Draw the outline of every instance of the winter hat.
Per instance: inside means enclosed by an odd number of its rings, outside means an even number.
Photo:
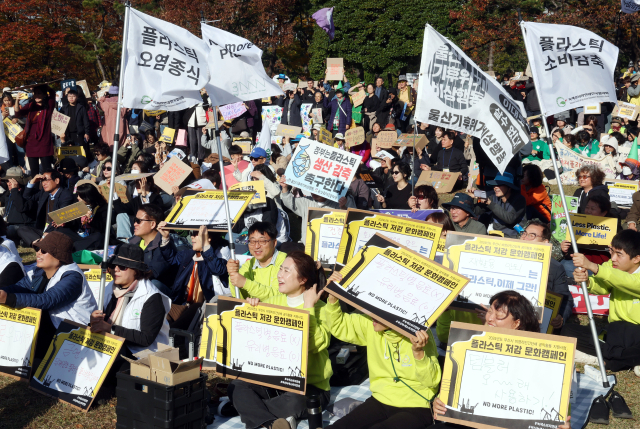
[[[119,265],[144,272],[149,271],[149,266],[145,263],[144,252],[138,245],[123,243],[116,248],[114,254],[109,258],[107,262],[109,266]]]
[[[56,259],[65,264],[70,264],[73,262],[72,253],[74,243],[70,237],[58,231],[54,231],[49,233],[43,238],[35,242],[33,246],[36,251],[40,250],[45,253],[48,253]]]
[[[388,124],[384,127],[384,131],[396,131],[396,129],[394,125],[392,124]]]
[[[640,162],[638,159],[638,150],[637,139],[635,139],[633,143],[629,153],[628,156],[624,162],[620,162],[620,165],[628,165],[632,170],[635,168],[640,168]]]
[[[613,147],[616,152],[618,151],[618,147],[619,147],[618,141],[615,137],[611,137],[611,136],[607,134],[602,137],[601,142],[604,145],[602,146],[607,145]]]

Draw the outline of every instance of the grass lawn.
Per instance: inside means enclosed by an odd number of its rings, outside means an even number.
[[[116,428],[116,417],[115,408],[117,399],[113,398],[108,403],[101,405],[94,404],[86,414],[72,407],[49,398],[29,389],[27,383],[15,381],[9,378],[0,376],[0,429],[44,428],[49,429],[88,428],[103,429]],[[635,417],[640,417],[640,381],[632,371],[616,372],[618,383],[615,389],[625,398]],[[623,420],[610,417],[610,428],[617,429],[630,429],[640,427],[636,420]],[[34,261],[35,257],[33,250],[25,248],[18,248],[26,264]],[[588,324],[587,316],[572,316],[570,323]],[[218,379],[214,374],[210,372],[209,379],[209,385],[211,389]],[[607,325],[607,317],[596,317],[596,324],[601,325]],[[454,195],[441,195],[441,203],[450,201]],[[565,187],[566,195],[573,195],[576,187]],[[553,186],[552,193],[557,193],[557,187]],[[578,364],[578,368],[582,373],[582,365]],[[591,428],[595,428],[599,425],[587,425]]]

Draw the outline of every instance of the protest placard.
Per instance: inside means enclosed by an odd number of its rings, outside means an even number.
[[[551,254],[551,244],[489,236],[479,236],[471,234],[449,231],[446,237],[445,254],[443,265],[469,278],[470,282],[452,304],[456,308],[471,311],[481,305],[489,306],[490,298],[497,293],[506,290],[515,290],[531,302],[538,315],[539,321],[542,321],[542,309],[546,293]]]
[[[66,146],[62,147],[55,147],[56,155],[59,161],[65,158],[71,156],[81,156],[86,157],[85,149],[81,146]]]
[[[419,74],[420,73],[406,73],[407,82],[412,88],[414,85],[414,83],[417,78],[418,80]]]
[[[166,113],[166,110],[145,110],[143,111],[146,116],[158,116],[163,114]]]
[[[612,117],[618,117],[634,121],[640,111],[640,107],[632,103],[622,102],[624,101],[618,101],[616,107],[615,105],[612,113]]]
[[[86,215],[89,210],[88,206],[83,202],[78,202],[48,213],[50,217],[57,225],[61,225],[65,223],[79,218]]]
[[[555,428],[566,421],[572,380],[576,339],[566,337],[456,322],[452,322],[442,378],[439,397],[447,406],[446,414],[437,416],[439,420],[477,428],[507,428],[512,429]]]
[[[347,211],[343,210],[320,208],[308,208],[308,219],[305,248],[305,252],[315,260],[320,262],[325,269],[332,269],[336,262],[340,241],[342,234]]]
[[[179,201],[173,208],[166,219],[167,224],[167,228],[183,230],[198,230],[202,224],[206,226],[208,230],[218,232],[223,232],[227,231],[227,218],[225,208],[223,190],[211,190],[207,191],[197,190],[187,190]],[[232,217],[232,226],[238,221],[254,196],[254,192],[229,192],[228,195],[230,216]]]
[[[375,180],[372,175],[368,172],[364,172],[362,173],[358,173],[359,178],[364,181],[367,186],[371,188],[376,188],[376,184]]]
[[[446,236],[441,236],[437,244],[437,248],[436,253],[433,259],[436,262],[440,264],[444,264],[443,263],[444,256],[446,252]]]
[[[562,295],[547,291],[543,311],[543,318],[540,324],[540,332],[543,333],[552,334],[554,328],[550,324],[551,320],[558,316],[561,304],[563,299]]]
[[[290,91],[297,92],[297,85],[294,83],[285,83],[282,88],[284,92],[285,91]]]
[[[219,323],[217,311],[217,303],[207,304],[204,307],[204,316],[202,324],[202,330],[199,356],[203,357],[203,363],[201,367],[215,370],[216,365],[217,343],[217,336],[219,327]]]
[[[253,198],[250,202],[250,204],[266,204],[266,195],[264,183],[262,180],[251,180],[253,181],[241,182],[237,183],[227,188],[231,191],[249,191],[255,193]]]
[[[394,131],[380,131],[378,134],[376,139],[378,148],[382,149],[391,148],[395,145],[397,138],[397,133]]]
[[[237,145],[242,149],[243,153],[243,154],[247,155],[251,153],[251,149],[252,141],[241,138],[240,137],[237,141],[234,137],[233,144]]]
[[[584,115],[599,114],[601,113],[601,105],[599,104],[596,104],[592,105],[585,105],[583,108]]]
[[[115,181],[125,181],[138,180],[147,177],[152,176],[157,173],[138,173],[134,174],[128,173],[130,174],[123,174],[115,177]]]
[[[83,265],[79,264],[79,267],[83,270],[85,278],[93,295],[96,302],[99,302],[101,291],[100,287],[101,279],[101,269],[99,265]],[[113,277],[107,272],[106,277],[105,289],[109,283],[113,281]]]
[[[91,184],[97,188],[105,199],[105,200],[109,201],[110,185],[106,183],[102,185],[98,185],[94,182],[89,180],[81,180],[76,184],[76,188],[81,185],[87,183]],[[126,186],[120,183],[115,183],[114,191],[118,198],[124,203],[128,203],[127,190]]]
[[[618,220],[617,218],[594,216],[574,213],[570,213],[570,222],[573,229],[576,241],[578,247],[596,249],[607,249],[617,232]],[[565,239],[570,241],[570,235],[567,229]]]
[[[300,107],[300,115],[302,123],[302,134],[308,138],[311,136],[312,122],[311,117],[311,113],[312,103],[303,103]]]
[[[615,202],[619,207],[630,208],[633,203],[632,198],[633,194],[639,190],[639,185],[637,181],[609,179],[605,181],[605,183],[609,190],[609,197],[611,202]]]
[[[367,95],[367,94],[364,88],[362,88],[358,91],[350,94],[352,100],[353,106],[353,107],[357,107],[361,105],[365,99]]]
[[[219,106],[220,113],[221,113],[225,121],[231,120],[240,116],[247,111],[244,102],[238,102],[230,104]]]
[[[162,143],[163,142],[167,144],[171,144],[173,141],[175,134],[176,130],[168,127],[165,127],[163,131],[161,136],[158,141]]]
[[[65,319],[60,324],[44,358],[41,362],[30,381],[30,387],[35,390],[46,395],[54,397],[85,412],[89,409],[122,347],[124,339],[108,333],[99,334],[90,332],[90,328]]]
[[[28,307],[18,309],[9,307],[4,305],[0,305],[0,373],[15,379],[27,381],[31,375],[35,353],[37,336],[39,331],[42,310]]]
[[[263,122],[269,124],[270,128],[272,128],[280,124],[282,115],[282,107],[277,106],[273,105],[263,105],[261,114]]]
[[[422,256],[432,258],[435,254],[435,246],[442,232],[442,225],[368,211],[355,209],[348,209],[345,225],[341,239],[337,258],[336,269],[342,268],[366,243],[372,237],[378,233],[403,245]]]
[[[604,172],[607,179],[614,179],[617,174],[615,167],[615,162],[611,155],[606,155],[603,159],[597,160],[582,155],[575,152],[571,149],[560,142],[556,142],[555,146],[559,156],[558,158],[561,163],[563,168],[563,172],[561,175],[561,182],[565,185],[579,185],[576,176],[576,172],[582,165],[591,164],[595,165]]]
[[[552,235],[556,240],[561,241],[565,240],[568,223],[560,195],[551,195],[551,202],[552,206],[551,211],[551,227]],[[566,200],[566,203],[570,213],[576,213],[578,209],[578,197],[569,197],[565,196]]]
[[[74,88],[76,85],[76,80],[73,78],[69,78],[71,79],[65,79],[60,82],[61,89],[64,94],[65,89],[68,88]]]
[[[350,129],[346,131],[345,138],[346,148],[350,148],[353,146],[359,145],[365,141],[365,133],[363,127],[356,127]]]
[[[412,147],[415,146],[416,153],[421,152],[428,143],[428,139],[427,139],[426,135],[422,134],[417,135],[413,134],[401,134],[396,141],[395,146],[405,147],[408,146]]]
[[[325,81],[338,81],[342,80],[344,76],[343,59],[341,58],[327,58],[327,72],[325,77]]]
[[[324,145],[316,141],[303,138],[298,145],[285,172],[287,184],[331,200],[336,202],[346,194],[357,169],[363,157],[342,150]]]
[[[23,131],[23,129],[20,125],[12,123],[12,120],[7,117],[3,119],[3,121],[4,126],[6,135],[8,136],[11,141],[15,143],[15,139],[18,134]]]
[[[323,123],[322,114],[322,109],[320,108],[314,108],[316,109],[311,109],[311,116],[313,124],[321,124]]]
[[[217,303],[217,311],[220,318],[217,338],[216,373],[225,378],[240,379],[251,383],[301,394],[306,392],[309,326],[309,311],[261,303],[254,307],[242,300],[220,296]],[[270,353],[260,353],[267,346]]]
[[[433,213],[441,213],[444,211],[441,209],[435,209],[417,210],[415,213],[411,210],[401,210],[379,209],[371,209],[370,211],[384,214],[398,217],[412,219],[416,220],[425,221],[428,216]]]
[[[457,182],[461,174],[460,172],[454,173],[430,170],[424,170],[420,175],[416,186],[425,185],[429,185],[436,189],[436,193],[450,193]]]
[[[53,110],[51,120],[51,132],[58,136],[64,136],[70,119],[70,117],[65,115],[61,113],[56,110]]]
[[[177,157],[171,157],[154,176],[154,182],[157,186],[168,194],[172,195],[173,193],[172,187],[176,186],[180,187],[182,183],[193,170],[192,168]]]
[[[87,99],[89,99],[91,98],[91,94],[86,80],[76,81],[76,85],[81,87],[84,94]]]
[[[321,127],[318,134],[318,140],[322,143],[331,146],[335,145],[334,144],[334,140],[331,132],[326,129],[327,128]]]
[[[330,282],[324,290],[338,298],[349,303],[377,320],[382,320],[385,325],[406,336],[414,338],[417,331],[428,329],[468,283],[468,279],[450,270],[380,234],[375,233],[340,272],[343,277],[340,283]]]
[[[295,138],[297,135],[302,133],[302,127],[280,124],[277,128],[275,134],[279,136],[287,137],[291,138]]]

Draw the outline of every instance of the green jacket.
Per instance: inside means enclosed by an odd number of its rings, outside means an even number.
[[[129,149],[124,145],[119,148],[117,153],[118,155],[118,162],[124,169],[124,173],[130,173],[132,165],[141,154],[142,153],[137,144],[133,144]]]
[[[441,369],[437,359],[438,355],[434,339],[429,334],[429,340],[424,349],[425,353],[421,360],[416,360],[413,355],[412,345],[409,339],[391,330],[380,332],[374,332],[371,318],[361,314],[345,314],[341,311],[340,302],[332,304],[327,304],[325,308],[328,317],[332,335],[341,340],[363,346],[367,346],[367,354],[371,392],[374,398],[386,405],[401,408],[430,408],[430,403],[437,394],[441,378]],[[404,383],[394,381],[395,374],[415,391],[410,390]]]
[[[584,147],[578,146],[580,145],[575,145],[572,150],[577,153],[585,156],[592,157],[593,157],[598,154],[600,149],[599,146],[598,142],[596,140],[592,140],[591,142]],[[588,146],[591,145],[590,149],[589,150]]]
[[[253,266],[257,260],[253,257],[242,265],[239,270],[239,273],[246,278],[245,286],[240,289],[241,298],[245,299],[249,297],[254,297],[248,291],[249,289],[256,290],[259,289],[252,289],[253,286],[260,286],[272,288],[275,293],[280,294],[278,284],[277,275],[280,267],[286,258],[288,256],[283,252],[278,252],[278,253],[275,263],[263,268],[260,267],[254,270]],[[233,297],[235,297],[235,286],[230,282],[230,289]]]
[[[634,274],[630,274],[621,270],[613,268],[610,260],[599,266],[599,272],[589,278],[589,292],[598,295],[604,295],[611,294],[609,306],[609,322],[624,321],[635,324],[640,324],[640,270],[637,270]]]
[[[524,158],[532,161],[534,160],[538,160],[542,159],[546,160],[551,159],[551,157],[548,144],[542,140],[539,140],[532,142],[532,150],[539,152],[535,155],[530,155]]]

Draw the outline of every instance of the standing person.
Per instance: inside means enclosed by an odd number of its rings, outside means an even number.
[[[328,116],[330,112],[330,110],[324,106],[324,99],[325,97],[323,93],[317,90],[314,95],[314,100],[312,101],[312,105],[310,111],[311,113],[315,109],[321,109],[321,113],[322,121],[320,122],[314,122],[314,130],[316,125],[320,126],[325,123]]]
[[[87,115],[89,123],[89,142],[95,145],[99,143],[98,133],[98,129],[103,126],[103,122],[99,112],[95,104],[93,99],[87,99]]]
[[[70,117],[69,123],[64,135],[60,137],[62,142],[70,146],[79,146],[83,147],[87,155],[91,152],[88,144],[89,140],[89,120],[85,104],[78,103],[78,93],[75,89],[71,89],[67,94],[68,103],[59,111],[63,114]]]
[[[640,84],[639,86],[640,78],[640,74],[634,74],[630,79],[630,86],[626,90],[626,95],[627,97],[625,101],[632,104],[640,105]]]
[[[127,108],[121,108],[118,114],[118,98],[119,88],[116,86],[111,86],[106,94],[98,101],[100,109],[104,112],[105,123],[101,131],[101,137],[102,143],[112,147],[114,143],[115,127],[117,119],[117,115],[120,114],[120,125],[118,130],[119,140],[119,146],[124,142],[127,135],[128,126],[126,119]]]
[[[302,127],[302,121],[300,113],[300,107],[302,103],[301,99],[295,91],[289,90],[285,92],[286,96],[283,102],[283,108],[281,120],[281,124]]]
[[[54,163],[53,158],[53,142],[51,130],[51,117],[56,104],[54,91],[46,85],[39,85],[34,88],[33,93],[33,100],[14,114],[18,118],[26,117],[25,134],[25,150],[28,162],[31,175],[37,175],[41,172],[52,167]]]
[[[324,106],[330,109],[330,112],[327,123],[328,123],[327,129],[333,133],[333,135],[340,133],[344,135],[351,125],[352,121],[352,105],[348,98],[344,97],[344,93],[342,89],[337,89],[335,93],[335,97],[332,101],[328,98],[324,98]]]
[[[388,94],[389,92],[384,87],[384,79],[380,76],[378,76],[375,81],[375,86],[374,93],[380,102],[385,102],[388,98]]]
[[[467,180],[468,172],[468,166],[466,160],[462,151],[454,147],[453,146],[456,136],[453,131],[445,131],[442,135],[441,144],[442,148],[438,153],[435,165],[431,165],[431,169],[437,171],[452,172],[460,172],[461,174],[458,178],[458,183],[461,183]]]
[[[378,110],[376,113],[377,122],[380,123],[382,128],[386,128],[386,124],[393,124],[393,118],[392,113],[397,103],[397,93],[396,89],[391,88],[389,91],[385,90],[383,91],[387,98],[380,98]]]
[[[406,75],[400,75],[398,82],[398,106],[397,106],[399,113],[396,119],[396,128],[403,133],[406,133],[415,105],[415,101],[417,97],[415,90],[408,85]]]
[[[411,187],[408,182],[411,177],[411,169],[408,164],[402,162],[395,165],[392,171],[392,175],[394,183],[387,189],[385,197],[380,194],[376,196],[378,201],[384,209],[401,209],[406,210],[410,208],[407,202],[411,196]]]
[[[1,106],[2,119],[8,118],[14,124],[19,124],[23,129],[25,123],[24,119],[19,119],[14,116],[19,107],[10,92],[4,92],[2,95],[2,108]],[[24,159],[24,149],[20,148],[9,139],[8,135],[6,135],[6,140],[9,152],[10,160],[14,166],[25,166]],[[5,135],[6,133],[6,127],[5,129]]]
[[[363,126],[365,130],[365,134],[369,132],[373,124],[377,123],[377,111],[380,105],[380,100],[375,93],[376,89],[373,84],[368,84],[366,88],[367,94],[363,102],[362,107],[362,113],[364,114],[363,121]]]
[[[4,179],[7,183],[8,191],[4,193],[0,196],[0,200],[5,208],[5,212],[4,219],[7,224],[7,236],[12,242],[19,243],[20,237],[16,234],[19,227],[26,226],[34,226],[35,207],[33,201],[25,200],[23,195],[27,181],[20,167],[11,167],[8,170]]]
[[[206,109],[210,104],[209,98],[206,90],[202,89],[201,94],[203,101],[190,109],[189,110],[190,114],[187,123],[188,134],[187,134],[190,153],[188,160],[193,163],[202,162],[205,157],[205,151],[200,141],[203,133],[202,131],[207,124]]]

